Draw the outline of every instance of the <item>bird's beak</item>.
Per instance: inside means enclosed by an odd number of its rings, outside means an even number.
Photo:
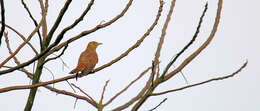
[[[102,43],[98,43],[98,45],[102,45]]]

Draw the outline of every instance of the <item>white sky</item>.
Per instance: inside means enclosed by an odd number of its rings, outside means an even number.
[[[221,22],[216,35],[214,39],[206,49],[183,70],[183,72],[189,80],[189,84],[232,73],[236,70],[247,60],[249,61],[248,66],[235,77],[221,81],[213,82],[181,91],[159,96],[149,98],[141,108],[140,111],[145,111],[154,107],[161,102],[165,97],[169,99],[159,107],[156,111],[168,111],[172,110],[185,111],[260,111],[260,91],[258,86],[260,83],[259,58],[260,54],[258,50],[260,41],[259,36],[260,16],[258,12],[260,9],[260,0],[224,0]],[[70,67],[62,70],[62,65],[59,60],[50,62],[46,65],[54,74],[56,78],[67,76],[69,71],[73,69],[76,65],[79,54],[85,49],[88,42],[94,40],[104,43],[97,49],[99,56],[99,60],[98,67],[106,63],[118,56],[140,38],[154,20],[159,4],[158,0],[136,0],[132,5],[126,15],[112,25],[98,31],[78,40],[70,45],[62,58]],[[73,80],[68,80],[78,85],[98,101],[106,80],[111,80],[107,88],[104,101],[106,101],[112,96],[127,85],[131,81],[138,76],[138,74],[151,65],[157,45],[162,27],[164,21],[170,5],[170,1],[166,0],[164,7],[163,14],[158,24],[147,39],[143,43],[140,47],[136,49],[119,62],[93,75],[82,78],[77,81]],[[168,28],[165,42],[160,59],[162,69],[167,63],[191,38],[194,32],[205,3],[205,0],[177,0],[172,19]],[[59,95],[44,88],[39,88],[32,111],[80,111],[85,110],[90,111],[95,110],[91,105],[84,101],[79,100],[75,109],[73,109],[75,98],[63,95]],[[74,29],[66,34],[64,40],[76,35],[83,31],[91,28],[103,21],[107,21],[119,13],[124,7],[128,0],[119,0],[107,1],[97,0],[91,10],[80,24]],[[5,0],[6,14],[6,23],[14,27],[26,36],[28,36],[34,27],[20,1],[9,0]],[[22,111],[26,103],[29,90],[18,90],[0,94],[0,109],[4,111]],[[202,43],[208,36],[214,21],[217,5],[217,0],[209,0],[209,8],[207,13],[197,41],[193,45],[177,62],[176,66],[180,63]],[[86,0],[73,1],[61,24],[56,33],[73,22],[72,21],[80,15],[88,3]],[[29,83],[29,79],[22,73],[16,71],[0,77],[0,88]],[[143,87],[148,75],[146,76],[133,85],[130,89],[111,104],[105,108],[105,111],[112,109],[130,99]],[[63,6],[64,0],[50,0],[47,18],[49,28],[51,27],[61,7]],[[158,87],[155,92],[163,91],[167,89],[172,89],[187,85],[179,73],[167,82]],[[26,1],[33,14],[39,22],[40,16],[40,11],[38,1]],[[34,54],[27,45],[17,56],[23,62],[34,56]],[[13,51],[22,41],[18,36],[7,28]],[[0,49],[1,54],[0,61],[3,61],[8,55],[4,40]],[[66,82],[54,84],[56,88],[72,91]],[[53,79],[51,74],[45,69],[40,80],[45,81]],[[39,49],[36,35],[31,42]],[[13,60],[6,65],[14,65]],[[26,68],[31,70],[32,65]]]

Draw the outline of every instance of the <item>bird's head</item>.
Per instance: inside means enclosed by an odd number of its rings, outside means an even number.
[[[89,47],[96,49],[99,45],[103,44],[95,41],[92,41],[88,43],[88,47]]]

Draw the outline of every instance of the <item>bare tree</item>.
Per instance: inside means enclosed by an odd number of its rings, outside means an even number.
[[[48,0],[39,0],[41,12],[41,20],[37,21],[33,16],[30,10],[24,0],[21,0],[21,2],[35,26],[28,37],[25,36],[13,27],[8,25],[5,21],[4,4],[3,0],[1,0],[1,24],[2,26],[0,36],[1,40],[3,35],[10,55],[2,61],[1,60],[0,67],[1,69],[0,76],[12,73],[15,71],[22,71],[32,80],[32,84],[28,85],[21,85],[5,87],[0,89],[0,93],[16,90],[30,89],[30,91],[24,111],[31,111],[34,102],[38,87],[43,87],[57,93],[69,96],[77,99],[86,101],[99,111],[102,111],[105,107],[109,105],[137,81],[147,73],[150,73],[149,78],[144,86],[142,85],[138,85],[143,87],[141,91],[136,91],[136,96],[128,98],[130,100],[110,110],[116,111],[120,111],[127,108],[132,105],[132,111],[138,110],[149,97],[158,96],[168,93],[174,92],[188,88],[204,84],[213,81],[226,79],[239,73],[247,65],[246,61],[238,70],[231,74],[227,74],[226,76],[218,77],[207,80],[175,89],[170,89],[160,92],[155,92],[155,89],[161,84],[172,78],[177,74],[178,74],[195,58],[207,47],[215,36],[220,22],[223,1],[219,0],[214,24],[212,28],[209,36],[205,42],[201,44],[201,46],[187,57],[180,65],[171,70],[170,69],[176,61],[196,40],[200,31],[201,25],[203,23],[203,19],[208,8],[208,3],[206,3],[201,15],[195,32],[188,44],[184,46],[182,50],[177,53],[172,60],[170,60],[165,68],[160,68],[160,58],[162,46],[164,45],[164,41],[169,23],[173,14],[176,0],[171,0],[170,9],[167,13],[166,20],[162,20],[164,23],[162,28],[159,42],[157,46],[154,58],[150,67],[144,68],[145,69],[142,73],[116,94],[108,99],[108,101],[104,102],[104,95],[109,81],[104,85],[102,94],[100,96],[100,100],[96,100],[88,94],[79,86],[72,84],[71,87],[77,89],[85,95],[80,95],[74,92],[59,89],[59,88],[49,86],[52,84],[60,82],[68,82],[67,80],[75,78],[75,75],[70,75],[57,79],[46,81],[40,81],[45,64],[50,61],[54,61],[64,55],[70,44],[89,34],[94,33],[98,30],[101,30],[113,24],[125,15],[131,6],[133,1],[134,0],[129,0],[122,11],[117,15],[107,22],[103,22],[88,30],[84,30],[74,36],[63,42],[61,42],[64,38],[65,34],[79,24],[90,10],[96,0],[91,0],[79,17],[76,19],[68,26],[58,33],[57,29],[73,0],[67,0],[60,11],[53,25],[48,29],[51,24],[47,24],[46,19],[48,11]],[[105,64],[93,70],[90,74],[103,70],[124,58],[132,51],[140,46],[157,25],[163,11],[164,1],[158,0],[159,3],[158,10],[153,22],[144,34],[130,47],[116,58]],[[24,42],[20,44],[18,48],[12,51],[9,41],[7,31],[4,33],[5,27],[11,30],[24,40]],[[35,56],[26,62],[21,63],[19,59],[16,56],[25,45],[29,45],[35,54]],[[40,52],[38,52],[36,46],[29,41],[35,36],[38,36],[40,47]],[[28,71],[27,66],[34,64],[37,63],[36,66],[35,71],[32,72]],[[6,63],[10,62],[11,58],[15,60],[16,66],[7,66]],[[158,107],[168,99],[166,98],[153,108],[151,106],[151,111]],[[60,53],[54,57],[49,56],[60,51]],[[53,35],[57,32],[57,36]],[[162,74],[159,70],[163,70]],[[52,44],[51,41],[55,41]],[[86,75],[82,75],[84,78]]]

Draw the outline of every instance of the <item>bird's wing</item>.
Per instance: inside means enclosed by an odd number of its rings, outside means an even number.
[[[95,51],[86,51],[86,52],[82,58],[81,59],[83,62],[84,60],[84,66],[83,73],[86,74],[87,74],[93,70],[95,66],[98,61],[98,59],[97,55]]]

